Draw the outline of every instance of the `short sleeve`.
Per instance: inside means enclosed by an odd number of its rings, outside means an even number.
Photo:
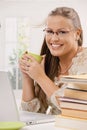
[[[38,98],[34,98],[34,99],[28,102],[26,102],[22,101],[21,104],[21,109],[25,111],[36,112],[38,112],[40,108],[40,100],[39,102]]]
[[[75,75],[80,74],[87,74],[87,48],[83,49],[82,51],[78,53],[76,57],[74,57],[72,61],[73,63],[73,64],[70,69],[69,72],[69,74]]]
[[[66,88],[66,84],[64,84],[60,87],[62,88],[60,88],[53,93],[50,98],[50,101],[60,110],[61,110],[60,105],[57,99],[59,98],[57,97],[64,96],[64,89]]]

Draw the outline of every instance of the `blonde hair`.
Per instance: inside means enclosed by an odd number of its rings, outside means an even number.
[[[83,42],[83,33],[81,24],[80,19],[78,14],[73,8],[65,7],[59,7],[51,11],[48,15],[48,16],[52,16],[59,15],[69,19],[72,21],[73,25],[76,29],[80,29],[81,31],[80,37],[79,37],[78,41],[78,45],[81,46],[82,46]]]
[[[43,44],[41,50],[41,55],[42,55],[46,54],[45,61],[45,71],[47,76],[52,80],[54,80],[54,77],[58,75],[59,65],[59,58],[55,56],[51,55],[51,54],[47,46],[45,38],[44,39]],[[66,7],[59,7],[51,11],[48,15],[48,17],[50,16],[54,16],[59,15],[67,18],[72,20],[72,23],[75,28],[78,29],[82,30],[81,24],[80,21],[79,17],[77,13],[74,9]],[[39,90],[37,97],[38,95],[38,98],[42,101],[43,105],[43,107],[44,105],[46,109],[47,107],[46,96],[45,94],[39,85],[38,86],[38,92]],[[78,46],[82,46],[83,40],[83,33],[81,30],[80,38],[79,36],[78,42]]]

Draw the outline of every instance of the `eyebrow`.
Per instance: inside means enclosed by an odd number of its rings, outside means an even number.
[[[61,29],[57,29],[57,31],[62,30],[70,30],[66,28],[59,28]],[[54,29],[48,28],[45,29],[53,30]]]

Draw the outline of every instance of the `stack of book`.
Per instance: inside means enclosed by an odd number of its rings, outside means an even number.
[[[70,127],[70,124],[64,123],[64,120],[66,123],[66,120],[71,121],[72,125],[73,124],[72,128],[78,128],[80,126],[82,128],[81,126],[85,126],[86,127],[82,127],[87,129],[87,76],[86,74],[84,75],[77,75],[62,76],[61,79],[62,82],[69,83],[67,84],[67,88],[65,88],[64,92],[64,96],[62,97],[56,97],[58,101],[59,99],[60,101],[61,112],[61,116],[57,116],[56,119],[56,125],[60,124],[60,125],[64,126],[63,125],[68,127],[69,125]],[[63,122],[61,122],[62,120]],[[58,102],[59,104],[59,101]],[[62,123],[59,123],[60,122]]]

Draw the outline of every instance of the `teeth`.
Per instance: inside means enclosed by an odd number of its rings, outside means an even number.
[[[61,45],[56,44],[52,44],[52,47],[60,47]]]

